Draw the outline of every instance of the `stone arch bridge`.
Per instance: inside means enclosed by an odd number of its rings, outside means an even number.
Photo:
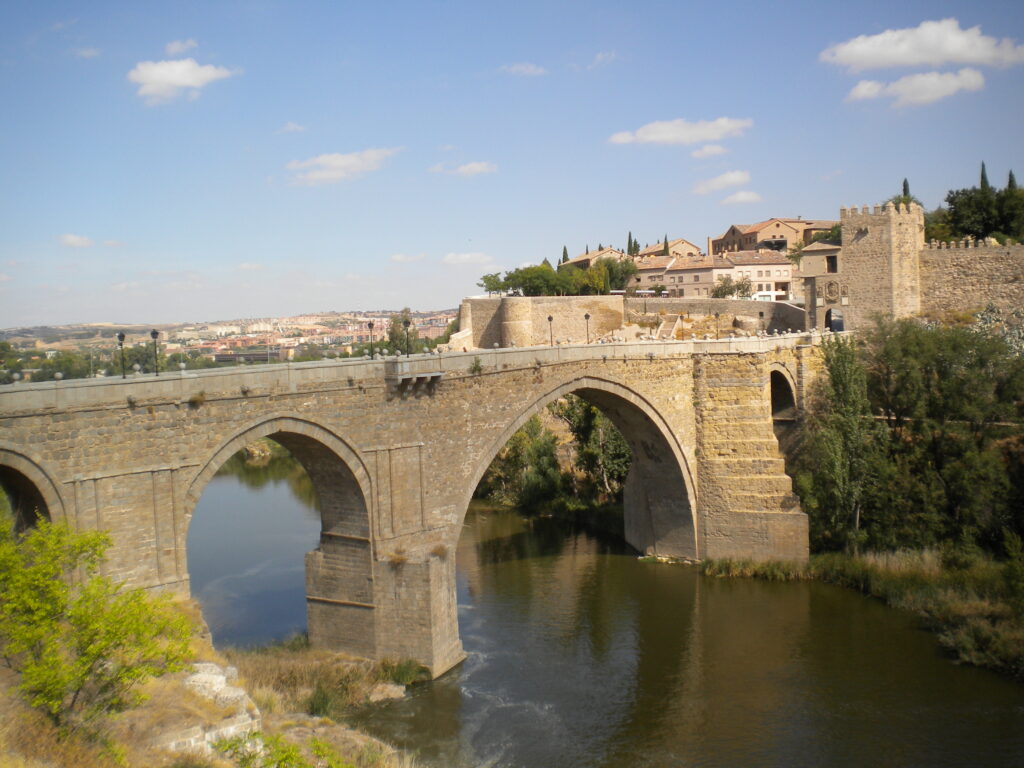
[[[795,334],[770,338],[517,348],[370,360],[318,362],[8,386],[0,392],[0,481],[18,509],[36,508],[76,529],[104,529],[113,538],[104,572],[131,585],[189,593],[186,542],[193,509],[207,482],[232,454],[256,438],[270,437],[287,447],[305,467],[316,489],[323,521],[319,547],[305,556],[310,641],[368,657],[414,657],[440,675],[463,658],[456,612],[454,553],[470,498],[491,460],[526,419],[559,397],[573,392],[601,409],[621,430],[634,454],[623,503],[627,540],[642,552],[681,557],[807,558],[807,521],[793,495],[773,431],[773,411],[793,417],[819,367],[816,335]]]

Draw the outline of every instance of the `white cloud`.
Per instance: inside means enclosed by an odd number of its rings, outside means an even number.
[[[750,190],[740,190],[728,196],[719,202],[722,204],[736,204],[760,202],[762,199],[758,193]]]
[[[94,58],[99,56],[101,52],[100,49],[93,47],[89,47],[75,49],[71,52],[79,58],[88,59]]]
[[[199,89],[212,82],[230,77],[236,73],[226,68],[212,65],[200,65],[192,58],[156,62],[150,61],[139,62],[128,74],[128,80],[139,85],[138,95],[146,100],[147,104],[154,105],[172,100],[184,89],[189,89],[193,97],[198,95]]]
[[[306,127],[291,121],[288,121],[277,133],[291,133],[304,132],[306,129]]]
[[[467,177],[481,174],[497,172],[498,169],[496,164],[490,162],[480,161],[474,161],[451,168],[446,167],[442,162],[430,167],[430,172],[437,173],[443,173]]]
[[[492,261],[492,257],[482,252],[470,252],[466,253],[449,253],[442,257],[442,263],[449,265],[476,265],[487,264]]]
[[[170,42],[165,46],[165,51],[168,56],[179,56],[187,51],[197,47],[198,43],[195,39],[190,38],[186,40],[178,40]]]
[[[0,273],[0,283],[7,282],[12,280],[11,276],[5,273]]]
[[[126,281],[113,284],[110,285],[110,290],[117,292],[124,292],[135,291],[142,287],[138,281]]]
[[[109,247],[120,247],[125,245],[125,243],[121,241],[109,239],[103,241],[103,245]]]
[[[422,260],[424,256],[423,254],[411,254],[397,253],[389,257],[391,262],[402,263],[414,263]]]
[[[931,72],[909,75],[890,83],[867,80],[860,81],[848,94],[847,101],[853,101],[886,97],[894,98],[893,106],[897,107],[928,104],[951,96],[961,91],[977,91],[983,89],[985,83],[983,75],[979,71],[972,68],[964,68],[956,73]]]
[[[669,121],[659,121],[646,124],[634,132],[626,131],[613,134],[609,139],[610,143],[622,144],[626,143],[691,144],[720,140],[732,136],[739,136],[754,124],[751,119],[738,119],[726,117],[721,117],[714,120],[690,122],[682,118]]]
[[[729,187],[742,185],[750,182],[750,176],[749,172],[736,170],[726,172],[716,177],[702,181],[695,185],[693,190],[695,194],[704,195],[722,189]]]
[[[237,271],[248,272],[262,271],[265,267],[263,264],[248,262],[238,263],[235,268]]]
[[[844,67],[853,72],[876,68],[922,66],[939,66],[950,63],[1001,66],[1024,63],[1024,45],[1018,45],[1010,38],[998,39],[981,34],[980,25],[964,31],[955,17],[937,21],[923,21],[918,27],[884,31],[875,35],[863,35],[825,49],[819,56],[819,60]]]
[[[589,71],[613,62],[619,58],[615,51],[604,51],[596,54],[594,58],[587,67]]]
[[[94,244],[90,237],[73,234],[63,234],[58,237],[60,243],[66,247],[81,248],[91,247]]]
[[[304,161],[293,161],[287,165],[288,170],[302,171],[293,177],[292,183],[299,185],[315,185],[333,183],[379,169],[385,160],[400,151],[402,148],[375,148],[347,154],[323,154]]]
[[[693,158],[703,158],[725,154],[727,151],[723,146],[715,144],[707,144],[690,153]]]
[[[508,64],[504,65],[499,68],[500,71],[509,74],[523,76],[538,76],[546,74],[546,70],[542,67],[533,63],[521,62],[523,63]]]

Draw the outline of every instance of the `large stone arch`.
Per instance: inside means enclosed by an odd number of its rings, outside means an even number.
[[[292,415],[278,415],[264,418],[236,432],[219,446],[193,478],[186,495],[185,540],[192,512],[203,490],[225,461],[254,440],[268,437],[286,447],[307,472],[316,491],[322,518],[319,548],[306,554],[306,581],[308,630],[311,644],[368,656],[376,654],[373,577],[373,547],[370,522],[372,497],[370,477],[361,458],[346,441],[319,424]]]
[[[673,431],[655,407],[636,391],[613,380],[589,376],[575,376],[554,384],[520,411],[519,415],[503,429],[482,454],[474,469],[468,489],[461,505],[464,514],[472,495],[491,462],[512,436],[531,417],[547,405],[568,394],[575,394],[599,408],[620,430],[630,446],[633,456],[631,470],[625,485],[624,504],[626,539],[633,546],[644,553],[699,559],[699,533],[697,519],[696,481],[686,457]]]
[[[4,443],[0,443],[0,486],[11,496],[13,511],[17,521],[20,515],[18,505],[37,508],[42,515],[54,522],[65,520],[65,505],[57,484],[53,479],[53,473],[46,468],[42,461],[27,455]]]

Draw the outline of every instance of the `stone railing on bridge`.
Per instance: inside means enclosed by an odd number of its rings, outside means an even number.
[[[430,393],[445,377],[473,375],[475,371],[485,372],[600,359],[631,359],[699,354],[753,353],[820,343],[824,335],[811,332],[744,337],[581,344],[471,350],[467,352],[428,353],[371,360],[365,358],[262,365],[251,365],[150,374],[10,384],[0,387],[0,415],[19,412],[82,407],[125,405],[133,407],[152,400],[174,400],[197,407],[209,396],[255,397],[275,393],[321,389],[332,382],[388,384],[397,393]]]

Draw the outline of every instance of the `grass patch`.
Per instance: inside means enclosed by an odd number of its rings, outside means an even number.
[[[922,617],[929,628],[936,632],[940,643],[960,661],[992,669],[1017,680],[1024,681],[1024,613],[1014,597],[1017,561],[999,562],[977,551],[936,550],[904,551],[849,556],[835,553],[813,555],[807,563],[787,562],[756,562],[744,560],[711,560],[703,562],[702,571],[707,576],[753,578],[775,581],[817,580],[853,589],[880,599],[894,607],[912,611]]]
[[[410,685],[415,683],[428,681],[431,679],[430,670],[416,661],[411,659],[396,661],[386,659],[379,663],[379,672],[381,680],[403,685]]]

